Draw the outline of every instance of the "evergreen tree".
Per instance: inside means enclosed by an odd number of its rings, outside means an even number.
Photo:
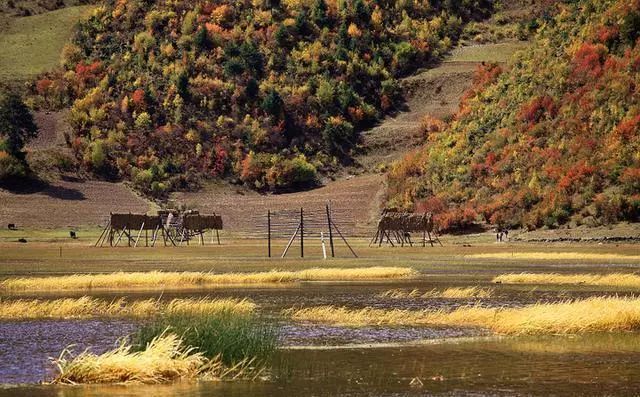
[[[313,7],[311,16],[314,23],[319,27],[324,27],[328,25],[329,19],[327,15],[327,6],[324,0],[316,0],[316,1]]]
[[[38,132],[37,126],[30,111],[20,96],[12,92],[7,92],[0,95],[0,136],[4,141],[4,149],[11,155],[23,161],[24,157],[23,149],[26,143],[37,136]]]

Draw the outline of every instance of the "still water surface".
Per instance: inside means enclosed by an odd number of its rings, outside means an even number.
[[[282,308],[328,304],[353,307],[372,306],[390,308],[424,309],[449,308],[474,302],[474,300],[420,299],[381,299],[376,295],[389,288],[417,288],[424,290],[444,286],[415,281],[410,284],[316,284],[280,289],[228,290],[164,294],[163,298],[198,295],[247,297],[259,304],[265,315],[281,323],[281,343],[284,347],[274,360],[270,380],[257,382],[205,382],[155,386],[76,386],[57,387],[35,384],[51,375],[48,357],[56,356],[68,345],[75,343],[74,352],[88,348],[97,353],[112,348],[120,337],[134,332],[138,324],[130,320],[49,320],[0,323],[0,383],[8,385],[0,387],[0,396],[68,397],[85,396],[245,396],[249,397],[328,396],[479,395],[640,395],[640,335],[632,333],[582,336],[578,337],[496,338],[481,330],[443,328],[379,327],[353,328],[297,323],[286,323],[276,317]],[[481,304],[492,306],[518,306],[537,301],[555,301],[572,297],[603,295],[602,291],[583,289],[569,292],[552,288],[538,289],[495,286],[496,294]],[[140,297],[158,295],[141,293]]]

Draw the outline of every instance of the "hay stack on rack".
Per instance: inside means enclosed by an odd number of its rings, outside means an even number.
[[[194,237],[199,236],[201,242],[204,246],[204,235],[207,230],[215,230],[218,244],[220,244],[219,232],[223,227],[222,217],[215,215],[201,215],[196,211],[181,212],[170,210],[160,210],[157,215],[135,214],[111,214],[108,222],[94,246],[102,246],[108,242],[109,246],[117,246],[125,236],[127,245],[137,247],[144,232],[145,246],[149,246],[149,231],[151,231],[151,247],[155,246],[156,242],[161,236],[164,246],[169,242],[174,246],[186,241],[187,243]]]
[[[413,247],[413,242],[411,239],[411,233],[422,233],[422,247],[426,246],[427,238],[432,247],[435,241],[441,245],[440,241],[434,233],[434,227],[433,218],[431,213],[418,214],[405,212],[398,212],[392,209],[385,209],[382,213],[378,223],[378,227],[375,235],[371,241],[370,246],[377,243],[380,247],[385,241],[395,247],[394,241],[402,246],[406,243]]]

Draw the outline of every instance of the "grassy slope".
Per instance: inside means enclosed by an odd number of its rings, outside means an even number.
[[[20,17],[9,19],[7,24],[0,33],[0,47],[3,53],[0,59],[0,81],[8,81],[25,80],[45,71],[55,68],[58,64],[61,51],[71,34],[76,21],[88,12],[93,7],[89,6],[76,6],[28,17]]]

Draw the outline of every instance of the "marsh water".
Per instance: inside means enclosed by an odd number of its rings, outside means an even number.
[[[304,283],[278,288],[227,289],[162,293],[161,299],[190,296],[246,297],[256,302],[265,317],[279,325],[281,348],[273,360],[270,378],[260,381],[182,383],[158,386],[51,386],[38,384],[52,375],[49,357],[56,357],[71,344],[75,353],[88,349],[97,353],[113,348],[120,338],[135,331],[139,323],[132,320],[114,319],[21,321],[0,323],[0,384],[0,396],[96,396],[100,395],[147,396],[388,396],[441,394],[446,395],[635,395],[640,394],[640,335],[636,333],[533,337],[497,337],[479,329],[436,327],[374,327],[354,328],[287,321],[278,315],[283,308],[331,304],[339,306],[421,309],[451,308],[472,303],[487,306],[521,306],[529,303],[608,294],[626,295],[632,292],[579,288],[568,291],[564,288],[473,284],[496,289],[489,299],[464,299],[416,298],[400,299],[380,298],[380,293],[392,288],[428,290],[460,285],[450,281],[445,285],[430,281],[412,280],[392,283]],[[127,292],[129,298],[160,297],[159,292]],[[112,293],[93,294],[106,298],[115,298],[126,294]]]

